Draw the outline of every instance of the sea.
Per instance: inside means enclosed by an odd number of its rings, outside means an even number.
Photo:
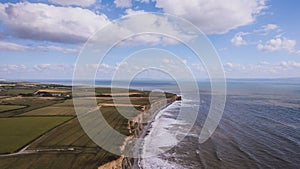
[[[206,119],[210,106],[211,100],[210,85],[209,81],[199,81],[199,87],[200,101],[195,102],[191,99],[183,105],[183,101],[176,101],[158,113],[148,129],[148,136],[145,136],[145,144],[160,144],[164,142],[169,143],[170,147],[161,153],[151,157],[144,158],[139,161],[139,168],[150,169],[199,169],[203,168],[230,169],[242,169],[246,168],[257,169],[295,169],[300,168],[300,79],[293,79],[227,79],[227,88],[226,103],[223,115],[217,128],[209,139],[203,143],[199,143],[199,135]],[[182,106],[189,107],[198,107],[198,113],[192,128],[188,133],[181,133],[186,135],[183,139],[179,140],[175,137],[170,138],[166,135],[157,139],[149,136],[160,131],[172,133],[175,129],[179,134],[185,123],[176,119]],[[160,90],[173,92],[179,95],[189,95],[191,98],[196,97],[194,90],[186,93],[181,93],[175,82],[169,81],[139,81],[132,82],[130,87],[141,90]],[[62,81],[60,80],[54,81],[41,80],[37,82],[71,85],[71,81]],[[96,81],[96,85],[109,86],[110,81]]]

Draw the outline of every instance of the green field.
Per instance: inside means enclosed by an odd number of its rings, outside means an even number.
[[[20,115],[21,116],[75,116],[75,111],[73,107],[64,107],[48,106],[50,107],[46,107],[38,109],[31,111],[25,113]]]
[[[24,108],[25,106],[11,105],[0,105],[0,113],[6,111],[14,110]]]
[[[79,123],[77,118],[68,122],[62,126],[50,132],[44,137],[31,145],[29,149],[52,148],[57,148],[64,147],[62,148],[76,147],[80,149],[84,149],[88,147],[91,148],[97,148],[98,146],[89,139],[89,138],[82,129]],[[128,126],[128,119],[125,118],[117,112],[117,110],[113,107],[103,107],[102,109],[101,107],[101,112],[109,125],[110,125],[117,131],[125,135],[129,135]]]
[[[16,88],[12,88],[4,90],[0,92],[1,95],[7,95],[16,96],[20,94],[32,94],[38,89],[36,88],[20,88],[14,87]]]
[[[53,105],[53,106],[60,107],[60,106],[65,107],[73,107],[74,105],[73,104],[73,100],[71,99],[67,100],[64,101],[64,102]]]
[[[32,154],[24,154],[16,156],[6,157],[0,157],[0,168],[3,169],[97,169],[100,165],[110,161],[115,160],[115,156],[98,148],[97,150],[96,148],[92,151],[87,151],[87,150],[79,152],[47,152]],[[98,153],[99,150],[102,153]]]
[[[39,136],[48,131],[54,127],[70,119],[72,117],[19,117],[17,118],[0,118],[0,153],[11,153],[16,151],[23,147],[25,145],[37,138]]]
[[[93,142],[85,133],[81,127],[77,119],[76,118],[69,121],[63,125],[53,130],[39,140],[33,143],[28,149],[35,150],[47,149],[68,148],[74,148],[74,151],[66,152],[44,152],[37,155],[35,154],[28,155],[28,157],[23,156],[22,158],[7,157],[0,157],[0,164],[0,168],[11,168],[10,165],[17,166],[21,168],[70,168],[74,169],[89,168],[95,168],[108,162],[119,158],[119,156],[110,153],[104,150]],[[19,159],[23,159],[23,158],[30,159],[30,163],[19,162],[18,158]],[[120,124],[117,126],[121,127],[125,124]],[[4,165],[1,165],[2,161]]]
[[[46,168],[70,168],[74,169],[91,168],[96,168],[108,162],[118,159],[120,157],[103,149],[93,142],[82,129],[74,110],[73,100],[65,97],[43,97],[32,95],[36,90],[66,90],[71,92],[71,87],[58,85],[36,84],[25,85],[16,83],[15,87],[1,87],[0,98],[0,122],[0,152],[6,156],[0,155],[0,169],[39,168],[43,169]],[[114,106],[113,97],[110,96],[111,89],[106,87],[99,87],[95,89],[97,97],[96,98],[102,114],[106,122],[116,131],[126,136],[133,135],[129,132],[128,119],[121,115]],[[129,104],[126,102],[128,89],[124,89],[118,88],[115,95],[118,99],[123,113],[130,118],[138,116],[144,105],[149,108],[150,102],[156,101],[162,99],[162,93],[151,94],[151,101],[148,97],[150,92],[144,91],[130,90],[130,101],[138,111],[133,111],[125,104]],[[111,150],[120,151],[120,147],[124,142],[124,140],[114,140],[103,130],[108,127],[103,120],[98,126],[101,130],[97,133],[106,136],[103,143],[113,143]],[[86,101],[92,100],[90,99],[96,95],[92,92],[87,92],[76,105],[80,107],[87,107]],[[15,154],[9,155],[5,154],[15,152],[30,143],[26,150],[30,154]],[[89,91],[90,87],[77,87],[83,90]],[[175,96],[170,93],[165,93],[168,98]],[[70,93],[71,97],[77,97]],[[5,106],[10,105],[10,107]]]
[[[0,112],[0,117],[10,117],[18,115],[29,111],[44,107],[54,105],[52,104],[60,103],[64,101],[62,98],[57,98],[51,97],[53,98],[41,97],[11,97],[9,98],[1,99],[1,104],[4,105],[8,105],[27,106],[23,108],[15,110],[8,111],[1,113]]]

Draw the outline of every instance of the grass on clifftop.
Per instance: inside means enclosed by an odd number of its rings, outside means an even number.
[[[16,118],[0,118],[0,153],[10,153],[14,152],[18,150],[39,136],[56,126],[70,119],[70,117],[20,117]]]

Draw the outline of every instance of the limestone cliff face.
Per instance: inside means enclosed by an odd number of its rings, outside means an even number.
[[[144,106],[143,111],[136,117],[135,118],[128,121],[128,129],[131,134],[132,135],[128,137],[124,143],[123,147],[120,149],[125,149],[127,144],[131,139],[136,138],[144,137],[146,128],[152,121],[153,119],[159,111],[167,106],[171,103],[177,100],[181,100],[181,97],[179,96],[174,95],[174,96],[170,98],[157,101],[156,101],[150,105]],[[127,157],[120,157],[120,158],[112,162],[111,162],[99,167],[98,169],[128,169],[137,168],[137,163],[138,159],[131,158]]]
[[[122,162],[124,158],[122,157],[119,158],[119,159],[112,161],[103,165],[97,168],[100,169],[122,169]]]
[[[153,119],[159,111],[167,106],[171,103],[177,100],[181,100],[181,96],[176,96],[176,95],[166,100],[162,100],[154,102],[151,106],[146,106],[144,111],[138,116],[134,119],[129,121],[129,130],[133,135],[136,138],[144,137],[145,131],[147,128],[145,129],[148,125]],[[128,169],[137,168],[137,163],[138,159],[131,158],[127,157],[124,157],[122,163],[122,169]]]

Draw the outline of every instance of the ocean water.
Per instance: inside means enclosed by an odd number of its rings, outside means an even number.
[[[274,168],[295,169],[300,168],[300,79],[278,79],[276,80],[228,80],[227,99],[224,113],[218,127],[212,136],[205,142],[200,144],[198,140],[199,135],[206,118],[210,105],[210,101],[209,82],[200,82],[200,102],[196,102],[191,99],[183,105],[181,101],[175,102],[159,113],[148,130],[149,135],[162,132],[166,133],[174,131],[184,131],[185,123],[181,121],[176,120],[180,107],[184,106],[193,108],[199,106],[198,115],[191,130],[184,139],[178,142],[177,138],[170,135],[163,135],[163,137],[145,137],[145,151],[148,145],[161,145],[163,149],[165,145],[169,145],[168,151],[164,151],[156,156],[151,157],[140,160],[139,164],[139,168],[150,169],[172,169],[190,169],[213,168],[237,169],[250,168]],[[148,90],[156,89],[169,91],[181,94],[177,87],[175,82],[165,82],[141,81],[139,82],[133,82],[131,87],[139,89]],[[102,82],[98,81],[96,85],[109,85],[110,81]],[[190,90],[190,93],[184,93],[192,98],[198,96],[193,96],[194,92]],[[61,82],[57,81],[54,83],[65,84],[71,82]]]
[[[200,145],[198,140],[199,134],[206,119],[210,104],[209,84],[203,83],[200,91],[201,99],[200,103],[191,101],[184,105],[192,107],[196,104],[200,105],[196,122],[191,130],[183,140],[176,144],[172,144],[176,138],[164,138],[166,139],[151,137],[150,141],[145,138],[147,142],[151,142],[155,145],[161,142],[170,141],[171,149],[156,156],[141,160],[140,164],[140,168],[150,169],[155,168],[193,169],[206,168],[226,168],[230,169],[257,168],[300,168],[300,83],[296,80],[233,80],[228,82],[228,90],[226,106],[222,118],[218,127],[210,139]],[[160,113],[149,130],[150,134],[155,131],[172,130],[180,131],[184,125],[178,123],[176,119],[180,106],[183,106],[181,102],[176,102]]]

